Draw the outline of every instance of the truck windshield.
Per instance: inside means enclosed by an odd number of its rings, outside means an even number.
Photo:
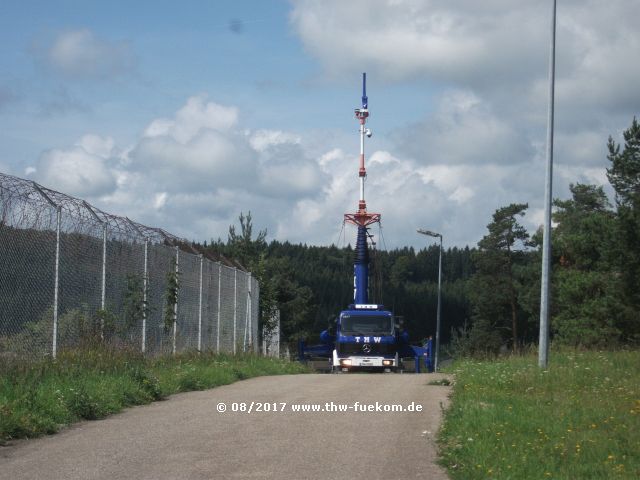
[[[392,317],[388,316],[358,315],[359,316],[346,315],[341,318],[341,335],[359,335],[376,334],[389,335],[393,334],[393,324]]]

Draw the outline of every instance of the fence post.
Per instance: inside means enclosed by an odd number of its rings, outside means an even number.
[[[106,261],[107,239],[107,224],[108,223],[104,222],[103,227],[103,241],[102,264],[102,279],[101,302],[101,309],[105,311],[106,289]]]
[[[216,338],[216,353],[219,353],[220,347],[220,331],[221,309],[221,280],[222,264],[218,263],[218,285],[217,308],[217,315]]]
[[[200,254],[200,266],[199,289],[199,303],[198,326],[198,334],[197,349],[199,353],[201,351],[202,329],[202,312],[203,290],[203,266],[204,258],[203,254]]]
[[[177,327],[178,309],[179,289],[179,285],[176,294],[176,301],[174,305],[173,331],[172,334],[172,354],[176,354],[176,345]],[[175,269],[176,279],[178,278],[179,270],[179,248],[177,245],[175,248],[176,252],[176,256]]]
[[[55,203],[42,189],[39,185],[32,181],[32,185],[35,189],[50,205],[56,209],[56,244],[55,259],[54,294],[53,316],[52,349],[52,358],[56,359],[57,353],[57,340],[58,320],[59,298],[59,275],[60,253],[61,220],[61,206]]]
[[[107,224],[105,221],[103,224],[103,241],[102,264],[102,279],[101,302],[101,310],[104,311],[106,307],[106,275],[107,235]],[[104,340],[104,316],[102,316],[101,321],[101,340]]]
[[[102,274],[101,297],[101,310],[105,311],[106,289],[106,254],[107,232],[107,222],[100,219],[92,208],[87,202],[83,200],[82,203],[87,210],[98,223],[102,224],[103,229],[102,262]],[[100,323],[100,336],[101,340],[104,340],[104,316],[101,316]]]
[[[148,278],[148,249],[149,239],[145,237],[144,254],[144,262],[143,285],[143,300],[142,323],[142,331],[141,352],[144,354],[146,350],[146,330],[147,310],[147,306],[148,298],[147,300]]]
[[[59,276],[60,254],[61,215],[61,206],[57,206],[56,235],[56,244],[55,267],[54,301],[52,345],[52,357],[55,359],[57,355],[57,340],[58,320],[59,298]]]
[[[235,356],[237,347],[236,346],[237,316],[237,269],[238,268],[234,267],[234,302],[233,325],[233,353]]]
[[[251,341],[250,317],[251,307],[251,272],[246,273],[247,283],[247,293],[245,313],[245,326],[243,346],[243,351],[246,351],[247,341],[247,337],[249,337],[249,345]]]

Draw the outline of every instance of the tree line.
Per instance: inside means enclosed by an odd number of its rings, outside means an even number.
[[[318,341],[320,332],[327,328],[329,319],[353,302],[353,262],[355,253],[350,244],[345,247],[329,246],[313,246],[277,241],[266,242],[266,231],[261,231],[254,235],[251,214],[239,216],[239,229],[231,225],[227,241],[218,240],[199,246],[212,254],[232,258],[256,275],[260,284],[261,321],[267,328],[271,327],[269,320],[277,308],[280,313],[282,341],[294,348],[300,337],[312,342]],[[370,301],[382,304],[404,318],[412,338],[417,341],[435,334],[437,297],[437,283],[439,247],[434,245],[417,251],[409,247],[387,250],[371,250]],[[470,311],[464,286],[472,272],[471,249],[454,247],[443,251],[443,318],[447,316],[450,326],[463,326]]]
[[[571,198],[554,200],[552,240],[551,326],[553,343],[587,347],[609,347],[624,344],[637,344],[640,340],[640,166],[640,126],[635,117],[624,135],[624,143],[619,145],[609,136],[607,177],[615,193],[614,204],[610,202],[601,186],[577,183],[570,186]],[[520,222],[529,207],[527,203],[514,203],[496,209],[483,237],[474,248],[448,248],[443,253],[442,340],[460,355],[495,354],[503,350],[519,351],[525,345],[538,343],[542,230],[529,233]],[[251,214],[239,216],[239,229],[231,225],[227,241],[218,240],[199,246],[212,253],[234,258],[256,275],[261,285],[261,321],[268,329],[276,308],[280,311],[282,340],[293,345],[300,336],[314,341],[329,319],[352,302],[353,247],[313,246],[266,240],[266,229],[254,235]],[[435,334],[439,246],[433,245],[416,251],[410,247],[373,251],[370,287],[372,302],[383,304],[404,318],[413,341]]]
[[[609,164],[607,177],[615,193],[615,205],[611,204],[602,186],[575,183],[570,186],[571,199],[554,201],[552,240],[551,321],[552,341],[559,344],[588,347],[610,347],[625,344],[637,344],[640,339],[640,151],[640,127],[635,117],[630,127],[623,132],[624,144],[617,144],[610,136],[607,143]],[[455,336],[454,343],[464,354],[497,353],[505,344],[515,352],[529,343],[537,343],[539,318],[540,278],[542,233],[540,229],[532,235],[518,222],[528,208],[528,204],[512,204],[496,210],[483,238],[472,256],[475,271],[469,281],[469,300],[472,306],[469,325]]]

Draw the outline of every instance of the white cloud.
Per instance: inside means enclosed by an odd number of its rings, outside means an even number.
[[[108,158],[91,153],[80,146],[75,146],[67,149],[55,149],[44,152],[40,157],[37,168],[37,178],[39,182],[68,194],[83,197],[97,197],[111,193],[116,188],[116,178],[108,163]]]
[[[169,136],[181,144],[189,143],[201,130],[213,130],[223,132],[227,131],[236,125],[238,121],[238,111],[236,107],[229,107],[206,101],[206,96],[200,95],[188,98],[186,105],[177,112],[174,119],[156,119],[145,129],[144,136],[148,137]]]
[[[419,124],[403,129],[397,133],[397,148],[416,159],[423,164],[482,164],[487,163],[510,164],[529,161],[533,154],[533,150],[525,134],[506,118],[494,112],[490,102],[484,100],[471,91],[448,91],[438,100],[436,109],[429,117]]]
[[[135,144],[127,148],[122,162],[123,168],[144,176],[156,184],[158,190],[171,195],[164,201],[170,203],[177,193],[190,190],[201,191],[214,191],[223,187],[239,187],[256,183],[258,164],[255,153],[251,148],[246,135],[237,129],[238,117],[238,108],[231,106],[226,106],[208,101],[204,95],[190,97],[172,118],[161,118],[151,121]]]
[[[526,0],[462,1],[425,0],[418,2],[412,0],[342,1],[294,0],[290,19],[291,24],[307,51],[319,61],[326,75],[336,78],[366,70],[376,77],[396,82],[416,78],[483,93],[529,95],[537,81],[546,79],[551,11],[551,4]],[[633,61],[640,45],[637,27],[640,3],[623,0],[600,1],[596,0],[570,0],[559,3],[557,43],[558,96],[574,105],[620,107],[631,101],[638,106],[635,86],[640,71],[640,65]]]
[[[300,136],[291,132],[259,130],[253,133],[241,127],[237,108],[208,101],[202,96],[190,97],[173,116],[152,120],[133,145],[119,147],[112,138],[87,133],[70,147],[48,151],[42,154],[37,168],[37,179],[48,187],[85,198],[107,211],[126,216],[148,224],[160,226],[179,235],[203,240],[224,235],[229,224],[234,223],[239,212],[251,210],[257,223],[263,221],[273,234],[281,225],[292,221],[291,213],[297,202],[314,201],[323,195],[323,187],[328,181],[328,175],[316,160],[302,148]]]
[[[506,73],[520,77],[526,76],[527,72],[513,71],[508,64],[532,52],[532,46],[543,38],[544,32],[537,33],[546,12],[522,0],[515,9],[512,2],[483,2],[469,1],[459,2],[392,0],[369,2],[364,0],[320,2],[316,0],[301,0],[295,2],[290,18],[293,26],[307,50],[321,62],[328,74],[336,76],[346,72],[358,72],[364,66],[377,76],[393,80],[427,76],[432,80],[452,80],[465,84],[472,78],[484,81]]]
[[[295,0],[290,17],[291,24],[306,49],[321,65],[321,76],[335,80],[354,77],[358,72],[367,71],[380,82],[408,85],[418,79],[425,89],[438,92],[435,111],[413,127],[399,129],[393,149],[427,163],[523,163],[533,161],[545,136],[548,95],[547,79],[551,4],[524,0],[462,1],[363,0],[341,1]],[[558,5],[556,112],[556,131],[563,163],[603,165],[602,149],[608,133],[625,127],[640,109],[640,98],[637,94],[637,80],[640,76],[640,63],[633,61],[640,47],[637,19],[640,14],[640,2],[583,0],[568,0]],[[573,137],[564,150],[563,141]]]
[[[115,140],[111,137],[100,137],[99,135],[91,134],[85,134],[76,144],[76,146],[80,147],[90,154],[105,158],[109,158],[114,153],[115,145]]]
[[[474,191],[471,187],[461,186],[456,188],[454,192],[450,194],[448,198],[460,204],[464,204],[474,196]]]
[[[135,64],[135,59],[130,45],[124,41],[111,41],[97,37],[90,29],[83,29],[66,31],[58,34],[49,47],[39,54],[43,53],[48,64],[63,75],[71,77],[97,78],[101,79],[120,76],[131,71]]]
[[[285,144],[299,144],[301,140],[300,136],[291,133],[278,130],[270,130],[262,129],[264,130],[259,130],[253,133],[250,138],[250,144],[256,151],[261,152],[265,151],[270,146]]]
[[[157,193],[154,198],[153,207],[156,209],[160,209],[165,206],[168,196],[167,192],[160,192],[162,193]]]

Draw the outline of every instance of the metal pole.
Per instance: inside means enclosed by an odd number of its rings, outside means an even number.
[[[219,353],[220,349],[220,331],[221,309],[221,280],[222,264],[218,263],[218,270],[219,268],[218,277],[218,287],[217,310],[217,316],[216,337],[216,353]]]
[[[436,334],[436,340],[434,360],[434,372],[438,372],[439,358],[439,346],[440,340],[441,318],[441,291],[442,269],[442,256],[443,244],[442,246],[443,239],[441,234],[440,237],[440,243],[439,262],[438,285],[437,317]]]
[[[107,231],[107,222],[101,219],[96,213],[91,205],[87,201],[82,201],[82,203],[86,209],[98,223],[102,224],[103,228],[102,274],[101,297],[101,305],[100,310],[105,311],[106,287],[106,253]],[[104,317],[102,317],[100,321],[100,334],[101,340],[104,340]]]
[[[243,352],[246,352],[247,341],[248,337],[249,330],[248,328],[249,324],[250,300],[250,288],[251,290],[250,281],[250,273],[244,273],[247,277],[247,295],[245,309],[245,324],[243,342]]]
[[[51,206],[56,209],[56,244],[55,261],[54,294],[52,340],[52,358],[56,359],[57,353],[57,339],[58,321],[59,299],[59,275],[60,253],[61,220],[61,206],[55,203],[36,182],[32,182],[33,187],[45,200]]]
[[[172,344],[172,353],[175,354],[176,352],[176,344],[177,328],[178,306],[178,292],[176,292],[176,301],[174,305],[174,317],[173,321]],[[176,261],[175,269],[176,279],[179,272],[179,247],[175,246],[176,254]]]
[[[556,0],[553,0],[551,32],[551,45],[549,61],[549,99],[547,133],[547,159],[545,183],[545,212],[543,236],[542,259],[541,290],[540,315],[539,346],[539,358],[538,363],[540,368],[547,368],[548,364],[549,318],[549,304],[551,261],[551,216],[552,194],[553,160],[554,110],[555,59],[556,25]]]
[[[101,302],[101,309],[104,313],[105,308],[106,292],[106,260],[107,238],[107,223],[103,221],[103,241],[102,264],[102,279]],[[101,340],[104,340],[104,315],[101,315],[101,324],[100,326],[101,330],[100,332]]]
[[[142,324],[142,341],[141,350],[144,355],[146,348],[146,331],[147,309],[147,304],[148,274],[148,246],[149,242],[148,238],[145,239],[144,254],[144,263],[143,286],[143,301]]]
[[[277,356],[279,359],[280,355],[280,312],[278,309],[277,314]]]
[[[52,345],[52,357],[55,359],[57,355],[57,340],[58,320],[59,298],[59,275],[60,253],[61,214],[61,207],[57,205],[56,236],[55,272],[54,289],[54,299],[53,322]]]
[[[421,229],[418,229],[417,232],[424,235],[440,239],[439,259],[438,280],[438,294],[437,313],[436,336],[436,342],[434,358],[434,371],[437,371],[438,366],[439,348],[441,318],[441,290],[442,268],[443,234]]]
[[[248,275],[248,296],[247,300],[248,306],[248,312],[249,334],[249,345],[253,347],[253,339],[252,330],[253,320],[252,287],[252,276],[250,272]]]
[[[201,351],[202,329],[202,311],[203,289],[203,265],[204,259],[203,254],[200,254],[200,262],[199,295],[199,304],[198,327],[198,334],[197,349],[199,353]]]
[[[233,325],[233,354],[236,355],[236,342],[237,320],[237,269],[238,268],[234,267],[234,302]]]

